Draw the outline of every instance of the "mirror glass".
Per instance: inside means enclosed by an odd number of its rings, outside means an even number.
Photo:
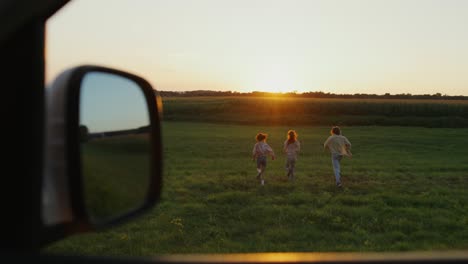
[[[145,97],[142,90],[135,81],[119,75],[100,72],[89,72],[84,76],[80,91],[80,131],[84,189],[84,199],[91,221],[98,223],[123,215],[130,210],[138,208],[144,203],[150,179],[150,120]]]

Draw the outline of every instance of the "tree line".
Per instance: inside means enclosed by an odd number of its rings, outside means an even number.
[[[280,96],[302,98],[336,98],[359,99],[421,99],[444,100],[468,100],[468,96],[458,95],[447,95],[439,93],[431,94],[418,94],[414,95],[409,93],[393,94],[387,93],[379,95],[377,94],[366,94],[362,93],[348,94],[338,94],[327,92],[318,91],[301,93],[295,92],[282,93],[266,92],[255,91],[251,92],[223,91],[201,90],[195,90],[193,91],[158,91],[159,95],[163,97],[197,97],[224,96],[222,97],[231,96],[254,97],[276,97]]]

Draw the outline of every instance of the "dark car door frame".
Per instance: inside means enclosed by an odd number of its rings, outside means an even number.
[[[40,234],[42,229],[40,216],[41,200],[41,187],[43,166],[44,136],[44,86],[45,60],[44,56],[45,24],[47,18],[69,1],[67,0],[49,0],[43,1],[25,0],[0,2],[1,13],[0,44],[2,99],[3,126],[2,147],[4,157],[2,161],[2,190],[0,196],[3,206],[0,221],[1,230],[0,247],[2,251],[38,252],[40,244]]]
[[[2,200],[5,205],[2,209],[6,214],[0,219],[0,223],[3,230],[2,248],[22,250],[32,250],[36,247],[39,229],[40,191],[42,164],[43,111],[44,107],[43,70],[43,27],[40,23],[31,22],[24,25],[20,30],[13,33],[6,43],[1,46],[2,69],[3,102],[2,107],[5,118],[4,123],[3,150],[6,155],[3,161],[3,190],[1,194]]]

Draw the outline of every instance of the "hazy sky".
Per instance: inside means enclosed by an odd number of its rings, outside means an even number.
[[[129,71],[145,78],[159,90],[175,90],[300,91],[320,91],[336,93],[396,93],[468,95],[468,1],[460,0],[334,0],[165,0],[73,0],[50,19],[47,25],[47,81],[51,80],[63,69],[82,64],[97,64]]]
[[[135,129],[149,125],[150,121],[146,102],[143,93],[136,83],[125,78],[106,73],[89,73],[83,80],[80,96],[80,125],[85,125],[91,133]]]

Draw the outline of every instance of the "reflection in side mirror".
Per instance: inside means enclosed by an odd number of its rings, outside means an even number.
[[[141,207],[146,198],[150,179],[150,120],[145,98],[141,88],[133,80],[114,74],[102,72],[91,72],[84,75],[80,89],[79,121],[83,183],[83,195],[85,206],[91,221],[97,223],[120,216],[131,210]]]

